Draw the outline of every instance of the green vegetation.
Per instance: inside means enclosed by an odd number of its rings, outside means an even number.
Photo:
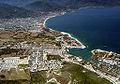
[[[91,6],[89,7],[96,6],[113,6],[120,5],[120,1],[118,0],[114,1],[116,0],[39,0],[41,1],[36,1],[32,3],[27,5],[26,8],[30,10],[39,11],[46,11],[44,12],[49,11],[67,11],[65,10],[69,11],[71,9],[77,9],[81,7],[86,7]]]
[[[31,13],[32,15],[32,12],[27,10],[26,9],[13,6],[8,5],[6,4],[0,3],[0,18],[18,18],[18,17],[20,18],[25,17],[29,17],[30,15]]]
[[[14,39],[25,39],[31,34],[28,32],[23,31],[20,31],[16,32],[13,36]]]
[[[61,43],[60,42],[56,42],[56,46],[61,47]]]
[[[64,11],[70,11],[74,9],[77,9],[81,7],[86,7],[90,6],[88,7],[99,6],[116,6],[120,5],[120,0],[26,0],[28,1],[24,0],[0,0],[0,2],[3,2],[1,3],[0,4],[0,18],[19,18],[32,17],[36,16],[41,15],[43,14],[40,14],[41,10],[43,12]],[[3,3],[8,3],[6,4],[5,4]],[[8,4],[9,4],[10,5],[6,5]],[[39,15],[38,13],[39,12]]]
[[[57,55],[47,55],[47,60],[58,60],[63,59],[61,56]]]
[[[57,84],[53,82],[48,82],[50,83],[46,83],[49,84]]]
[[[11,4],[10,5],[23,7],[25,5],[33,2],[37,0],[0,0],[1,3]]]
[[[3,44],[4,43],[0,41],[0,48]]]
[[[70,80],[70,74],[67,72],[62,72],[61,75],[58,75],[54,74],[54,76],[60,84],[68,84],[68,83]]]
[[[10,71],[3,71],[0,73],[0,82],[1,82],[1,80],[5,80],[3,82],[7,82],[8,80],[11,80],[11,82],[15,82],[15,81],[18,81],[19,82],[19,80],[29,81],[30,80],[30,74],[29,74],[29,71],[26,70],[25,72],[24,70],[17,70],[17,71],[13,69],[11,69]],[[13,80],[13,81],[12,81]],[[1,84],[1,83],[0,83]],[[4,83],[3,84],[4,84]],[[13,83],[14,84],[14,83]],[[18,84],[19,84],[19,83]]]
[[[30,37],[36,38],[36,36],[37,38],[39,34],[37,33],[31,33]]]
[[[31,82],[24,80],[0,80],[0,84],[29,84]]]
[[[61,9],[63,9],[65,8],[57,4],[46,2],[45,0],[43,1],[37,1],[30,4],[26,6],[26,8],[31,10],[38,11],[47,11],[45,12],[50,11],[57,11]]]
[[[11,39],[11,36],[15,33],[13,31],[9,31],[5,30],[7,31],[1,30],[0,31],[0,39]]]
[[[38,72],[35,72],[31,73],[31,84],[45,84],[47,79],[46,75],[46,71],[42,71]]]
[[[71,84],[75,83],[76,84],[113,84],[111,83],[107,80],[103,78],[101,78],[96,74],[92,72],[91,72],[84,68],[78,65],[74,64],[66,63],[64,67],[61,71],[62,72],[69,72],[71,75],[71,81],[72,83]]]
[[[23,49],[11,49],[8,48],[4,49],[0,49],[0,56],[3,57],[13,57],[17,55],[22,55],[24,51]]]
[[[19,64],[19,67],[29,67],[29,64]]]

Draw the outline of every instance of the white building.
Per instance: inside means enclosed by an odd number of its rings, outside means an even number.
[[[48,54],[49,55],[59,55],[60,49],[52,48],[54,49],[44,49],[44,52]]]
[[[9,69],[13,68],[17,69],[19,64],[20,57],[6,57],[8,58],[4,58],[3,61],[4,61],[2,65],[3,65],[2,68],[3,69],[11,70]]]
[[[2,65],[3,61],[1,57],[0,59],[0,73],[2,70]]]
[[[109,60],[103,59],[103,62],[113,65],[117,65],[117,62],[113,60]]]

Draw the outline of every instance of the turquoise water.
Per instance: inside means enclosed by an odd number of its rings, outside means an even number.
[[[64,15],[59,16],[49,19],[46,23],[46,27],[52,28],[52,29],[60,31],[67,32],[71,34],[79,40],[85,45],[87,46],[87,48],[83,50],[75,49],[69,49],[70,51],[69,53],[74,55],[83,57],[84,59],[89,60],[92,54],[91,55],[91,50],[100,48],[100,49],[112,51],[119,53],[120,53],[120,7],[100,7],[98,8],[85,8],[78,10],[74,12],[67,13]]]

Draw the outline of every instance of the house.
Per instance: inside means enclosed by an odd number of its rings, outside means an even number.
[[[6,57],[8,58],[4,58],[3,61],[4,61],[2,65],[2,69],[7,69],[8,71],[12,68],[13,68],[17,69],[19,64],[20,57]]]
[[[54,48],[52,49],[44,49],[44,53],[47,53],[47,55],[59,55],[60,49]]]

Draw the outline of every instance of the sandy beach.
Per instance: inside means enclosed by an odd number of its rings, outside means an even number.
[[[54,14],[56,15],[47,16],[43,23],[43,27],[47,28],[46,27],[45,24],[48,19],[61,15],[63,15],[67,12],[63,12],[61,13],[56,14],[58,13]]]
[[[81,46],[80,48],[85,49],[86,47],[86,46],[82,44],[84,43],[81,43],[77,38],[70,36],[72,35],[66,32],[61,32],[64,36],[66,33],[69,37],[75,39],[79,44],[80,42]],[[48,19],[61,15],[59,14],[55,14],[57,15],[49,16],[45,19],[43,23],[43,27],[47,28],[46,27],[45,24],[47,20],[50,20]],[[50,30],[55,31],[57,30],[54,30],[50,28],[49,27]],[[60,14],[63,15],[67,12]]]
[[[84,49],[87,47],[81,43],[78,39],[71,36],[71,34],[65,32],[61,32],[63,35],[66,34],[71,38],[75,39],[77,42],[81,44],[81,48]]]

